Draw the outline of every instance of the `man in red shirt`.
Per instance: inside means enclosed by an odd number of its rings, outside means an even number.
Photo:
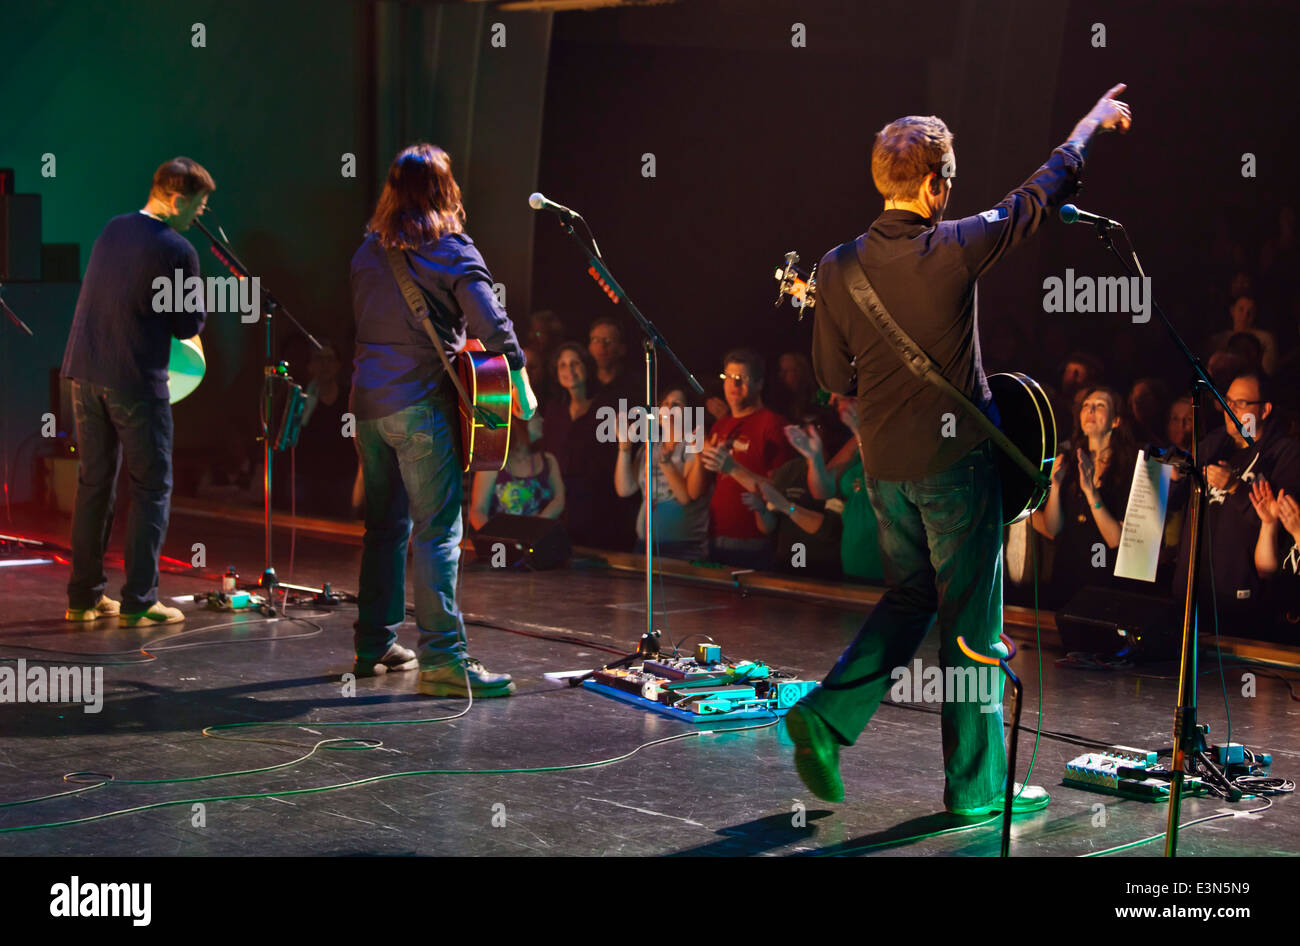
[[[710,504],[710,558],[714,561],[744,568],[766,569],[770,565],[771,541],[758,527],[754,511],[743,504],[741,495],[758,487],[754,476],[763,477],[795,455],[783,434],[785,419],[763,406],[761,395],[764,378],[764,359],[752,349],[734,349],[724,356],[724,393],[730,413],[715,424],[701,453],[701,462],[691,466],[687,486],[692,500],[705,494],[711,478],[717,477]]]

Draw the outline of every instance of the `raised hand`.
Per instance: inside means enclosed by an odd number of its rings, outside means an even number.
[[[808,429],[792,424],[784,426],[783,431],[787,440],[795,450],[808,459],[812,459],[820,453],[823,445],[815,426],[809,425]]]
[[[1261,477],[1256,479],[1251,486],[1250,498],[1257,514],[1264,525],[1273,525],[1279,520],[1279,503],[1273,492],[1269,483]]]
[[[1052,485],[1055,487],[1059,486],[1063,482],[1066,471],[1065,458],[1065,454],[1063,453],[1056,456],[1053,462],[1050,476]]]
[[[1095,488],[1094,478],[1095,474],[1095,464],[1090,451],[1079,447],[1076,451],[1080,487],[1086,496],[1090,499]]]
[[[1128,105],[1116,98],[1126,89],[1126,84],[1120,83],[1113,87],[1099,99],[1087,117],[1097,121],[1099,130],[1105,131],[1118,129],[1122,133],[1127,132],[1132,123],[1131,111]]]
[[[712,472],[726,474],[734,461],[729,451],[713,444],[705,444],[700,453],[700,461],[706,469]]]
[[[1277,504],[1278,516],[1283,528],[1300,544],[1300,505],[1294,496],[1287,494],[1284,490],[1280,490],[1277,495]]]
[[[1213,489],[1225,489],[1231,478],[1230,468],[1225,464],[1220,462],[1213,465],[1206,466],[1203,471],[1207,484]]]

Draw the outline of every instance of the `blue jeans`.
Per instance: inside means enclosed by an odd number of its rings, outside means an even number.
[[[408,543],[414,538],[414,586],[416,621],[419,631],[418,657],[422,670],[449,665],[465,657],[464,626],[456,601],[461,534],[462,469],[457,445],[459,420],[456,403],[442,394],[379,419],[358,421],[356,430],[364,483],[366,512],[359,596],[359,618],[354,625],[356,654],[360,660],[379,659],[397,639],[397,631],[406,620],[405,571]]]
[[[92,609],[108,586],[103,559],[112,530],[117,478],[124,456],[131,483],[131,498],[124,552],[126,580],[121,590],[123,613],[141,613],[157,602],[159,574],[158,561],[168,524],[172,481],[173,422],[169,401],[134,397],[104,386],[73,380],[72,397],[78,447],[80,455],[72,532],[72,574],[67,587],[70,609]]]
[[[977,653],[1006,656],[999,638],[1002,628],[1002,536],[1000,483],[992,457],[993,446],[988,440],[947,470],[915,481],[887,482],[865,477],[865,484],[876,518],[884,575],[888,589],[821,686],[804,699],[846,746],[854,743],[895,681],[894,668],[908,668],[937,616],[940,629],[939,669],[978,667],[957,646],[959,635]],[[941,726],[945,771],[945,804],[951,808],[977,807],[998,798],[1005,789],[1006,761],[1002,707],[1003,679],[999,671],[993,701],[983,695],[942,703]]]

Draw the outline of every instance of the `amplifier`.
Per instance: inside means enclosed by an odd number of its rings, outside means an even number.
[[[520,562],[533,569],[541,570],[562,567],[571,556],[571,544],[564,524],[560,521],[538,516],[520,516],[500,514],[490,519],[472,538],[478,558],[495,566],[512,566]]]
[[[21,281],[36,282],[41,280],[41,196],[36,194],[0,194],[0,281]]]
[[[1175,602],[1170,599],[1099,587],[1087,587],[1078,592],[1069,602],[1057,611],[1056,620],[1065,651],[1109,656],[1121,656],[1137,661],[1165,660],[1177,655],[1181,645],[1181,620]]]

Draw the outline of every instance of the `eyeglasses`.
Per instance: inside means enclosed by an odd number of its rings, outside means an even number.
[[[719,374],[719,378],[725,381],[730,380],[739,385],[749,385],[751,382],[749,378],[743,375],[729,375],[724,372]]]
[[[1264,401],[1260,400],[1226,399],[1226,402],[1231,410],[1236,413],[1250,406],[1265,403]]]
[[[606,337],[592,336],[589,340],[589,345],[599,345],[603,347],[611,347],[618,344],[618,340],[611,337]]]

